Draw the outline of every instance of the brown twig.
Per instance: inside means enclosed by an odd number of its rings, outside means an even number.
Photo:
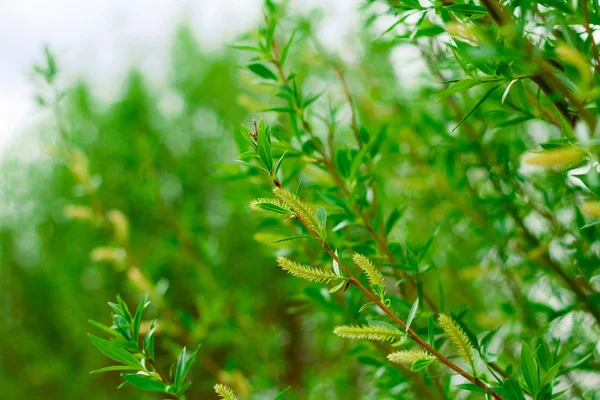
[[[581,0],[581,5],[584,16],[585,22],[585,28],[591,43],[592,51],[593,56],[597,64],[594,66],[596,73],[600,74],[600,57],[596,43],[593,34],[590,23],[590,17],[588,7],[588,0]]]
[[[303,115],[304,110],[300,110],[300,123],[313,142],[317,151],[321,156],[320,160],[328,171],[336,184],[342,191],[346,197],[350,197],[351,193],[346,186],[343,180],[337,172],[334,163],[327,155],[327,153],[316,136],[309,121]],[[380,250],[386,257],[391,264],[398,264],[397,260],[387,246],[386,239],[377,233],[366,214],[361,210],[359,204],[354,203],[354,209],[364,224],[367,231],[375,240]],[[272,43],[271,62],[275,67],[283,85],[288,85],[289,83],[280,61],[279,54],[275,40]],[[414,290],[418,291],[418,284],[414,279],[403,270],[394,267],[393,272],[398,280],[403,280],[409,283]],[[422,293],[423,300],[436,314],[438,311],[436,304],[426,293]],[[358,139],[360,143],[360,137]]]
[[[301,216],[296,215],[297,220],[302,223],[312,236],[317,240],[332,259],[338,263],[347,275],[350,283],[358,289],[375,304],[398,325],[407,332],[408,336],[419,345],[435,357],[442,363],[472,383],[476,385],[496,399],[503,400],[501,396],[476,377],[472,376],[432,347],[425,341],[412,329],[407,330],[405,322],[401,319],[386,305],[375,295],[361,284],[361,283],[326,242],[319,236]]]

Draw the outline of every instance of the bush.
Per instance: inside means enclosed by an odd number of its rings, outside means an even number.
[[[593,32],[598,19],[598,3],[583,1],[578,8],[567,2],[503,3],[493,0],[460,4],[450,1],[427,5],[409,1],[366,2],[361,9],[363,25],[353,47],[359,61],[349,61],[321,46],[317,33],[318,14],[298,15],[285,4],[265,3],[265,23],[233,46],[243,53],[189,66],[201,57],[185,30],[179,35],[172,89],[182,104],[175,115],[162,114],[139,75],[133,73],[126,96],[106,111],[97,111],[82,84],[67,99],[39,97],[57,111],[59,133],[53,198],[77,197],[61,217],[45,217],[44,265],[79,271],[83,255],[90,251],[95,287],[82,294],[80,282],[66,273],[56,284],[68,283],[70,292],[56,289],[48,293],[65,298],[53,310],[102,315],[94,305],[109,291],[124,292],[124,299],[143,299],[133,314],[121,298],[113,305],[113,325],[92,324],[115,338],[109,341],[91,335],[93,344],[119,364],[126,384],[177,398],[208,398],[211,385],[221,398],[389,399],[485,398],[508,399],[596,398],[599,374],[597,344],[600,334],[599,256],[600,188],[596,147],[600,62]],[[398,74],[410,52],[416,50],[425,69],[419,85],[407,85]],[[155,322],[142,321],[148,292],[167,342],[154,351]],[[57,68],[49,52],[45,64],[36,69],[51,88]],[[65,323],[50,321],[62,340],[82,334],[79,317],[74,332],[63,333]],[[61,359],[62,368],[79,372],[82,367]],[[227,162],[237,145],[239,168]],[[232,63],[247,65],[237,81]],[[77,248],[55,251],[70,240],[77,240]],[[163,361],[180,353],[169,373]],[[180,344],[195,349],[201,341],[202,348],[191,356]],[[84,366],[101,363],[96,356],[88,356]],[[15,359],[27,357],[26,350],[13,350]],[[222,134],[235,124],[235,138]],[[97,263],[113,266],[98,271]]]

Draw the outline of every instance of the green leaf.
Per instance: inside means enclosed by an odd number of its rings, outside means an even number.
[[[290,237],[273,241],[272,243],[279,243],[293,240],[302,239],[314,239],[314,237],[312,236],[293,236],[295,237]]]
[[[561,0],[537,0],[538,3],[547,7],[556,9],[562,13],[569,14],[573,14],[573,10],[570,5],[566,2]]]
[[[235,160],[235,162],[237,162],[246,166],[252,169],[254,169],[258,170],[267,174],[270,174],[270,171],[269,171],[265,168],[262,166],[253,165],[249,163],[242,160]]]
[[[263,210],[275,213],[286,215],[290,215],[293,213],[288,209],[284,208],[275,204],[265,202],[263,203],[258,203],[257,205]]]
[[[155,320],[151,322],[149,331],[145,336],[143,342],[144,350],[149,354],[151,358],[154,358],[154,335],[157,327],[158,321],[159,320]]]
[[[373,302],[369,302],[360,307],[358,313],[360,313],[365,310],[377,304]]]
[[[431,314],[429,318],[428,325],[428,333],[429,343],[432,348],[435,349],[435,323],[433,314]]]
[[[504,92],[501,99],[501,103],[504,104],[504,102],[510,91],[510,89],[514,83],[518,82],[516,81],[518,80],[514,79],[507,85],[507,87]]]
[[[460,389],[474,392],[479,393],[485,393],[485,391],[483,389],[476,385],[472,383],[466,383],[462,384],[459,384],[454,386]]]
[[[539,390],[539,376],[536,364],[527,344],[523,342],[522,346],[521,355],[521,368],[524,379],[528,389],[530,390],[535,397]]]
[[[438,100],[448,96],[455,93],[463,92],[477,85],[481,84],[486,83],[486,81],[470,78],[466,78],[454,83],[441,92],[438,96]]]
[[[134,374],[122,374],[121,376],[125,379],[127,383],[147,391],[168,393],[167,389],[167,385],[163,382],[157,381],[146,375]]]
[[[289,391],[288,390],[292,387],[289,387],[287,388],[278,394],[273,400],[279,400],[283,399],[285,393]]]
[[[126,314],[122,307],[118,304],[112,303],[113,302],[108,302],[108,305],[112,308],[116,315],[120,316],[127,321],[126,318]]]
[[[258,63],[247,64],[247,68],[254,73],[259,76],[266,79],[270,80],[277,81],[277,77],[275,73],[270,70],[269,68],[262,64]]]
[[[106,367],[91,371],[90,374],[100,373],[104,372],[115,371],[128,371],[130,370],[137,371],[141,369],[136,367],[130,366],[126,366],[120,365],[118,366],[112,366]]]
[[[324,91],[322,91],[310,97],[304,99],[302,106],[302,108],[306,108],[312,104],[314,102],[321,96],[326,92]]]
[[[143,297],[138,306],[133,320],[133,337],[134,341],[138,342],[139,332],[140,326],[142,321],[143,311],[147,306],[149,304],[148,299],[148,292],[146,292]]]
[[[257,149],[257,144],[255,140],[253,139],[251,130],[244,125],[240,125],[235,131],[236,135],[251,146],[256,152]]]
[[[598,225],[599,223],[600,225],[600,219],[596,219],[587,223],[579,229],[581,230]]]
[[[570,390],[573,385],[574,384],[572,384],[568,386],[568,387],[561,391],[556,393],[552,394],[552,399],[558,398],[564,394],[568,391]]]
[[[414,363],[411,367],[411,371],[415,372],[419,371],[433,363],[436,360],[432,359],[422,359],[424,360],[419,360]]]
[[[262,109],[261,112],[268,112],[287,113],[294,113],[297,111],[293,108],[287,107],[271,107],[273,108]]]
[[[335,159],[336,168],[339,172],[342,177],[347,178],[351,175],[351,161],[352,157],[351,152],[349,149],[343,147],[336,150]]]
[[[254,157],[258,158],[258,154],[253,150],[249,150],[238,155],[238,159],[241,160],[249,159]]]
[[[282,162],[288,151],[287,149],[282,155],[277,162],[275,166],[274,173],[275,174],[277,174],[281,166]]]
[[[339,267],[339,263],[337,262],[335,258],[333,258],[332,261],[332,267],[334,271],[337,276],[342,276],[341,271]],[[339,257],[338,250],[335,250],[335,253],[336,257]]]
[[[294,37],[296,33],[296,30],[294,30],[291,35],[284,47],[281,54],[280,61],[282,67],[285,63],[290,47],[293,41]]]
[[[116,314],[113,316],[114,324],[114,329],[118,332],[127,340],[132,340],[132,336],[131,327],[129,323],[121,316]]]
[[[185,346],[181,351],[177,362],[175,372],[175,376],[173,381],[173,385],[176,392],[180,393],[182,388],[184,387],[184,382],[194,360],[196,355],[199,350],[200,346],[199,345],[195,352],[188,355]]]
[[[600,197],[600,175],[597,171],[597,169],[594,165],[586,174],[576,175],[575,176],[580,179],[587,188],[596,196]]]
[[[385,230],[386,236],[391,232],[394,226],[399,220],[402,216],[406,210],[406,206],[401,209],[400,209],[396,207],[392,212],[386,222],[385,226]]]
[[[327,211],[322,207],[318,207],[317,210],[316,215],[318,220],[322,226],[322,232],[320,232],[322,238],[324,239],[326,238],[327,226]]]
[[[429,250],[432,244],[434,239],[436,238],[439,233],[440,229],[440,228],[439,224],[438,226],[428,240],[425,245],[419,256],[418,261],[418,263],[422,263],[421,262]]]
[[[508,379],[504,381],[503,386],[504,391],[506,400],[525,400],[522,389],[517,381],[513,379]]]
[[[185,380],[184,372],[186,357],[186,348],[185,345],[180,353],[177,363],[174,381],[173,383],[176,388],[180,387],[183,382],[184,378]]]
[[[543,376],[541,386],[543,386],[547,384],[550,384],[555,377],[558,371],[561,366],[567,359],[570,355],[570,353],[568,353],[562,358],[558,361],[550,368],[548,370]]]
[[[258,47],[245,45],[229,45],[228,47],[238,50],[246,51],[250,51],[259,53],[262,52]]]
[[[117,295],[117,300],[124,313],[120,315],[127,320],[127,322],[131,324],[133,321],[133,317],[129,310],[127,305],[120,295]]]
[[[488,14],[485,8],[481,6],[474,5],[468,4],[453,4],[455,5],[446,6],[445,8],[457,14],[465,15],[480,14]]]
[[[348,282],[345,280],[344,280],[334,287],[329,290],[329,293],[334,293],[338,291],[344,287]]]
[[[408,316],[406,322],[406,331],[408,332],[412,323],[413,320],[417,312],[419,303],[419,298],[417,298],[413,304],[411,308]]]
[[[540,368],[540,373],[542,369],[546,371],[551,367],[553,362],[551,352],[547,344],[543,341],[541,337],[537,337],[536,346],[535,356],[538,361]]]
[[[123,349],[117,346],[111,342],[100,338],[93,335],[88,335],[90,339],[97,348],[104,354],[115,361],[134,367],[141,368],[140,361],[134,356],[130,353]]]
[[[497,328],[489,332],[484,335],[480,341],[479,345],[479,349],[483,350],[491,341],[493,338],[498,332],[500,328],[500,327]]]
[[[269,171],[270,174],[273,170],[273,161],[271,151],[271,145],[268,137],[265,130],[259,130],[258,135],[258,151],[259,157],[265,167],[265,169]]]
[[[481,106],[493,93],[500,85],[495,85],[484,94],[484,95],[472,109],[466,114],[452,130],[453,133],[463,122]]]
[[[96,321],[90,319],[88,322],[95,327],[102,330],[107,333],[113,336],[118,337],[119,334],[116,331],[105,325]]]

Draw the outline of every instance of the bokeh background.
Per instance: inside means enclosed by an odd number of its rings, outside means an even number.
[[[213,398],[212,385],[219,380],[230,383],[243,395],[251,392],[259,398],[270,398],[290,384],[310,387],[315,396],[339,386],[343,393],[347,371],[336,369],[348,362],[334,359],[321,365],[332,381],[320,383],[320,370],[303,371],[305,340],[300,337],[301,319],[289,310],[303,302],[293,298],[302,288],[275,271],[268,238],[255,240],[258,221],[247,210],[247,201],[257,192],[252,183],[236,180],[234,127],[255,117],[240,78],[240,56],[226,46],[256,26],[262,17],[261,1],[176,1],[142,2],[97,1],[83,2],[64,0],[51,3],[12,1],[0,3],[0,124],[0,335],[0,381],[5,399],[138,399],[155,397],[130,388],[116,389],[120,382],[117,374],[88,375],[90,371],[110,363],[85,336],[94,330],[87,319],[110,322],[108,303],[118,292],[133,306],[141,296],[119,259],[102,253],[122,250],[107,227],[78,219],[76,207],[88,204],[87,194],[60,153],[62,144],[52,110],[39,105],[35,99],[38,89],[32,66],[44,59],[43,46],[50,46],[59,66],[56,87],[68,91],[61,110],[64,125],[69,129],[69,146],[80,150],[103,210],[117,210],[126,216],[130,247],[126,250],[153,283],[148,318],[159,318],[161,330],[157,344],[165,367],[182,345],[202,344],[202,352],[190,377],[194,382],[189,398]],[[357,10],[346,2],[306,1],[296,5],[304,14],[317,11],[322,18],[320,35],[327,46],[344,48]],[[310,346],[328,353],[328,344],[315,337]],[[162,296],[168,297],[170,314],[161,314]]]

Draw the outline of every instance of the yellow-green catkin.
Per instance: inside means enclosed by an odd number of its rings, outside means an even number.
[[[394,363],[410,367],[418,361],[423,360],[429,360],[436,359],[432,355],[422,350],[409,350],[407,351],[399,351],[391,353],[387,356],[388,360]]]
[[[400,330],[393,327],[384,325],[363,325],[359,326],[353,325],[345,325],[336,327],[333,332],[338,336],[350,339],[363,339],[377,341],[392,341],[404,335]]]
[[[220,384],[215,384],[213,388],[219,397],[224,400],[237,400],[238,398],[234,393],[232,389],[225,385],[218,383]]]
[[[441,313],[438,318],[440,325],[451,341],[456,349],[459,357],[472,366],[474,366],[473,348],[467,336],[461,327],[451,318]]]
[[[385,284],[383,276],[381,273],[367,257],[356,252],[353,257],[354,262],[360,269],[364,271],[367,276],[369,283],[373,286],[378,286],[381,290],[384,295],[385,293]]]
[[[317,233],[323,232],[324,228],[318,218],[314,209],[305,203],[292,193],[281,187],[274,187],[273,190],[275,197],[295,214],[297,218],[302,220],[311,229]]]
[[[310,266],[300,264],[281,256],[277,260],[280,267],[285,271],[294,276],[314,282],[325,282],[327,283],[332,280],[344,279],[338,276],[333,272],[324,270]]]
[[[585,160],[586,156],[584,151],[575,147],[562,147],[559,148],[529,153],[523,157],[523,161],[525,164],[547,169],[555,169],[559,170],[576,165]]]
[[[249,207],[252,211],[259,212],[269,212],[275,214],[286,214],[284,213],[292,214],[292,211],[287,206],[277,199],[271,198],[261,198],[253,200],[249,203]]]
[[[587,216],[593,218],[600,218],[600,201],[587,201],[580,204],[580,208],[583,213]]]

